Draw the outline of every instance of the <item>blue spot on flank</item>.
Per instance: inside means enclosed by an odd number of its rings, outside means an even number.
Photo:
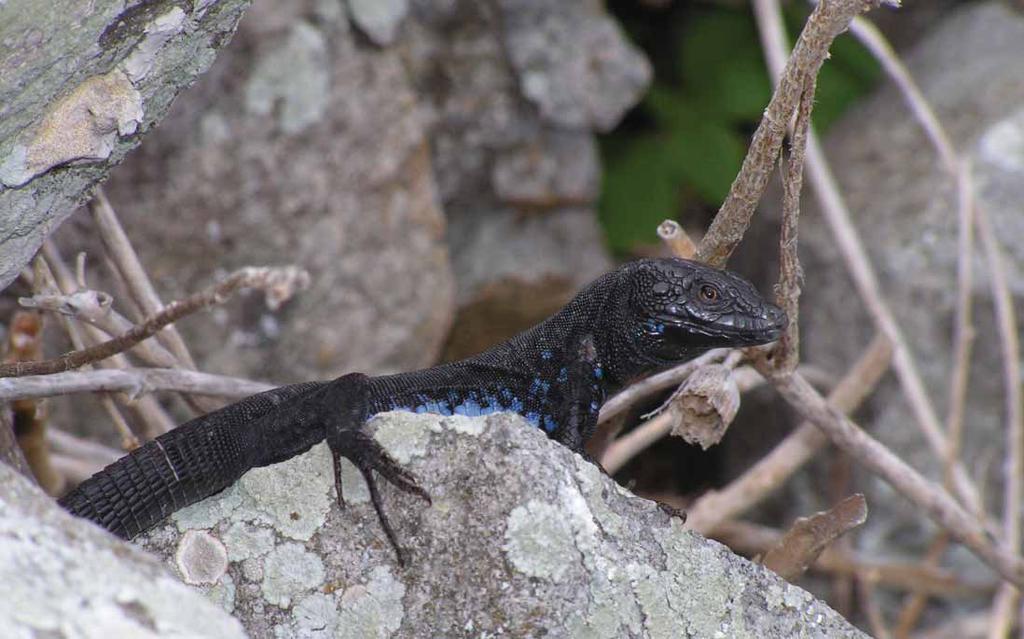
[[[549,434],[555,431],[557,425],[555,421],[550,416],[544,415],[541,419],[541,425],[544,430]]]
[[[525,419],[536,427],[540,427],[540,417],[539,413],[535,412],[524,413],[523,416]]]
[[[551,360],[554,356],[552,351],[548,350],[545,350],[540,353],[543,360]]]
[[[599,411],[600,406],[598,402],[595,401],[590,404],[590,411],[591,413],[595,413]]]
[[[603,377],[603,370],[601,366],[595,366],[594,371],[594,375],[595,379],[602,379]]]
[[[539,378],[534,378],[529,389],[530,393],[536,395],[544,393],[545,394],[549,391],[550,387],[550,383],[546,382]]]
[[[566,367],[562,367],[559,371],[557,378],[557,382],[563,383],[567,381],[568,372]]]

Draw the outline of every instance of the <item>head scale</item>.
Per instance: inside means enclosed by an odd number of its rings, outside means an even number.
[[[631,326],[626,327],[638,357],[650,359],[652,364],[667,364],[687,360],[711,348],[745,346],[767,343],[778,338],[786,322],[785,314],[781,309],[765,300],[751,283],[734,273],[696,262],[674,258],[640,260],[627,266],[626,282]]]

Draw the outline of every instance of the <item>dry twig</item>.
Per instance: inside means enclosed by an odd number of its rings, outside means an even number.
[[[712,533],[723,523],[741,514],[775,490],[812,458],[829,441],[824,433],[810,422],[804,422],[769,453],[735,480],[721,489],[703,494],[688,510],[687,526],[706,534]],[[883,335],[877,335],[864,354],[843,378],[829,396],[829,403],[844,412],[852,412],[872,391],[888,368],[891,356],[891,344]]]
[[[986,596],[995,591],[995,582],[979,583],[965,582],[960,576],[950,571],[910,562],[894,562],[865,557],[833,546],[825,550],[811,567],[812,571],[834,575],[853,576],[865,573],[871,573],[880,585],[893,589],[939,596],[965,598],[977,598]],[[783,535],[782,531],[762,525],[740,520],[732,520],[722,524],[711,536],[735,551],[750,556],[755,556],[763,553],[777,544]]]
[[[120,336],[98,345],[73,352],[59,358],[36,362],[20,362],[0,366],[0,377],[12,377],[55,373],[70,370],[120,353],[157,332],[165,326],[201,309],[221,303],[229,296],[240,289],[253,288],[264,290],[267,294],[268,304],[279,304],[292,295],[296,288],[304,288],[308,281],[308,274],[294,267],[274,268],[248,267],[237,271],[219,283],[179,301],[172,302],[159,312]]]
[[[105,194],[103,189],[99,186],[89,207],[105,247],[137,304],[147,316],[155,315],[164,308],[160,299]],[[184,341],[174,326],[167,326],[158,333],[158,339],[165,342],[184,367],[195,369],[195,364]]]
[[[863,524],[867,517],[867,506],[863,495],[857,494],[845,499],[832,508],[805,518],[799,518],[774,546],[764,554],[759,562],[788,581],[795,581],[816,561],[823,551],[837,539],[854,528]]]
[[[757,362],[760,372],[771,379],[776,389],[801,415],[825,431],[833,442],[852,456],[863,466],[889,483],[905,497],[919,507],[986,563],[1008,580],[1019,585],[1024,583],[1024,561],[1015,551],[993,542],[988,532],[976,517],[966,511],[941,488],[921,475],[883,445],[866,433],[836,409],[828,404],[798,373],[772,376],[771,367],[762,362]]]
[[[79,393],[108,392],[122,392],[133,398],[154,391],[172,391],[228,398],[241,398],[274,388],[266,383],[182,369],[129,368],[65,372],[16,378],[0,378],[0,401],[40,398]]]
[[[696,259],[718,266],[723,266],[742,238],[775,166],[787,127],[809,78],[815,78],[835,37],[847,29],[851,20],[857,15],[880,4],[877,0],[836,0],[822,3],[815,7],[795,45],[790,59],[759,125],[752,139],[741,169],[726,199],[701,243],[696,255]]]

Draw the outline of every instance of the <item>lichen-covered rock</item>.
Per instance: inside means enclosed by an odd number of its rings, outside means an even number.
[[[229,40],[249,0],[208,0],[190,3],[57,0],[40,4],[34,0],[9,0],[0,4],[0,289],[6,287],[36,251],[48,233],[62,221],[165,114],[173,98],[209,66],[217,50]]]
[[[239,622],[181,583],[149,555],[127,545],[88,522],[74,518],[62,511],[52,499],[4,463],[0,463],[0,581],[3,585],[3,595],[0,599],[0,635],[13,639],[36,637],[88,637],[189,638],[232,639],[246,636]]]
[[[112,175],[107,191],[164,299],[174,299],[205,285],[217,271],[252,264],[294,263],[311,272],[312,286],[276,313],[237,302],[180,326],[202,367],[217,372],[284,381],[330,377],[352,370],[380,372],[417,368],[433,362],[452,318],[453,283],[444,238],[445,222],[435,191],[425,123],[398,53],[370,45],[352,28],[344,1],[258,2],[243,21],[235,41],[196,87],[181,98],[154,136]]]
[[[196,586],[237,616],[253,636],[302,637],[538,636],[581,637],[864,637],[824,604],[772,574],[689,531],[653,503],[631,495],[594,467],[512,414],[476,418],[387,413],[370,422],[378,441],[416,476],[432,496],[431,505],[384,485],[382,497],[408,555],[408,565],[400,567],[379,525],[358,472],[346,463],[343,474],[346,510],[336,508],[329,455],[324,444],[281,464],[248,472],[233,488],[176,514],[141,540],[144,546],[187,574],[215,574],[223,569],[221,553],[183,552],[199,535],[219,540],[226,552],[228,567],[218,583]]]

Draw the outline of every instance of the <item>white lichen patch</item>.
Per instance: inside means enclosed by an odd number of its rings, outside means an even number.
[[[402,602],[405,592],[405,585],[395,578],[387,567],[379,566],[372,570],[368,582],[364,585],[353,586],[345,590],[338,600],[338,618],[334,636],[338,639],[356,639],[371,638],[385,639],[393,635],[401,625],[403,614]]]
[[[175,553],[175,565],[184,582],[191,585],[216,584],[226,572],[228,564],[227,557],[227,552],[221,541],[204,531],[190,530],[183,535],[178,543]]]
[[[204,595],[228,613],[234,613],[236,592],[236,585],[230,574],[226,574],[215,584],[203,589]]]
[[[512,510],[508,517],[503,549],[513,567],[525,575],[558,582],[563,580],[571,567],[579,560],[579,552],[576,547],[574,528],[560,506],[534,499]]]
[[[336,636],[334,630],[337,625],[338,617],[337,605],[334,597],[318,592],[305,597],[294,606],[290,622],[275,627],[274,631],[276,639],[332,639]]]
[[[273,548],[274,538],[272,531],[267,528],[245,522],[234,522],[222,536],[224,546],[227,550],[227,557],[232,562],[237,562],[252,558],[263,556]]]
[[[309,540],[325,520],[332,503],[333,468],[327,444],[319,444],[306,453],[276,465],[255,469],[245,474],[237,484],[239,492],[244,496],[233,518],[237,520],[258,521],[267,524],[283,535],[298,540]]]
[[[291,134],[300,132],[322,119],[326,110],[330,94],[329,64],[327,43],[322,32],[308,23],[298,22],[293,27],[284,43],[261,57],[254,65],[246,90],[246,108],[252,113],[260,115],[277,114],[278,125],[283,132]]]
[[[488,422],[484,420],[460,415],[446,417],[440,421],[442,426],[456,433],[463,435],[478,436],[484,432],[487,427]]]
[[[267,602],[287,609],[296,598],[309,593],[321,586],[324,579],[324,567],[321,558],[305,549],[301,544],[288,542],[279,546],[266,556],[264,563],[264,574],[261,586],[264,598]]]
[[[186,18],[185,12],[179,7],[175,6],[165,13],[158,16],[145,27],[145,35],[120,65],[133,84],[137,83],[146,77],[152,69],[157,55],[168,41],[184,29]]]
[[[340,460],[340,473],[343,497],[346,504],[350,503],[354,504],[370,502],[370,497],[369,490],[364,477],[358,469],[349,461],[344,458]]]
[[[401,464],[408,464],[413,458],[425,455],[431,434],[440,430],[439,417],[435,415],[413,413],[401,411],[380,414],[370,422],[374,429],[374,437],[395,460]]]
[[[115,68],[109,73],[88,78],[55,103],[39,124],[0,161],[0,183],[12,187],[22,186],[37,176],[57,166],[69,163],[103,160],[109,157],[118,137],[134,134],[144,115],[141,94],[135,88],[125,73]]]

